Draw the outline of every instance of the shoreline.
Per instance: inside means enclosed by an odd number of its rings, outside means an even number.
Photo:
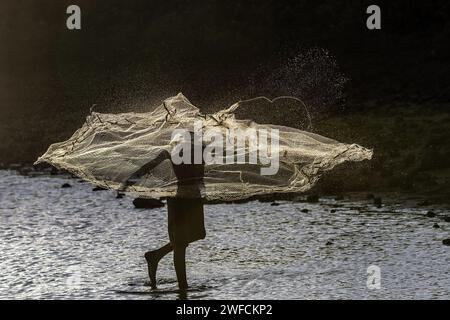
[[[394,199],[410,199],[413,207],[431,207],[436,205],[440,206],[444,205],[446,210],[450,210],[450,199],[446,193],[438,193],[426,191],[421,192],[419,191],[403,190],[398,188],[393,188],[382,190],[378,188],[359,190],[338,191],[327,188],[326,181],[319,180],[318,184],[314,188],[307,192],[303,193],[291,192],[293,193],[277,193],[258,195],[253,196],[244,199],[232,201],[206,200],[205,204],[213,205],[218,204],[242,204],[255,201],[265,203],[270,203],[275,206],[281,201],[285,201],[295,203],[316,203],[320,202],[321,198],[332,198],[337,201],[364,201],[376,207],[383,207],[387,198],[389,202],[395,202]],[[34,167],[29,165],[12,164],[7,167],[0,167],[0,171],[12,171],[19,175],[31,178],[40,177],[48,177],[63,178],[69,181],[74,181],[78,183],[89,183],[66,171],[57,169],[46,165],[44,169],[38,170]],[[133,199],[146,199],[130,193],[128,193],[128,198]],[[93,192],[100,190],[109,190],[102,188],[98,189],[92,183]],[[121,194],[118,198],[122,198],[125,195]],[[148,198],[148,200],[159,200],[152,198]]]

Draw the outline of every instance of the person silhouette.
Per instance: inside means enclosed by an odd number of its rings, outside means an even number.
[[[168,227],[169,243],[158,249],[149,251],[144,254],[147,263],[151,289],[157,289],[157,284],[156,275],[159,261],[173,250],[173,260],[179,287],[180,290],[186,290],[188,286],[186,274],[186,265],[185,261],[186,249],[190,243],[200,240],[205,238],[206,234],[204,222],[204,210],[202,194],[205,165],[203,160],[198,164],[194,164],[194,155],[196,143],[193,132],[190,132],[191,139],[190,142],[190,163],[185,163],[175,164],[172,160],[171,154],[166,150],[162,150],[155,159],[147,163],[134,173],[125,181],[121,189],[123,190],[135,183],[138,178],[144,175],[164,161],[170,159],[175,176],[177,179],[177,189],[175,197],[167,197]],[[204,146],[202,144],[202,154]],[[182,153],[187,149],[182,149]]]

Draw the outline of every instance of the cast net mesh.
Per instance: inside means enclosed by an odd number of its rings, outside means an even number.
[[[64,169],[96,185],[110,189],[123,190],[123,183],[131,176],[146,164],[160,155],[162,150],[171,152],[174,147],[172,134],[175,129],[193,130],[193,123],[200,120],[204,131],[212,128],[226,136],[235,129],[246,130],[250,128],[269,132],[273,129],[279,129],[279,149],[269,150],[269,154],[278,151],[279,159],[279,168],[275,175],[261,175],[261,168],[270,166],[258,160],[257,164],[243,163],[207,163],[204,168],[204,173],[202,193],[206,199],[229,201],[247,198],[251,196],[271,193],[304,192],[310,189],[318,180],[323,173],[346,161],[360,161],[372,158],[372,151],[356,144],[345,144],[319,135],[293,128],[270,124],[259,124],[249,120],[238,120],[234,115],[243,104],[237,103],[229,108],[210,115],[204,115],[181,94],[167,99],[152,112],[140,113],[133,112],[116,114],[92,112],[87,118],[83,126],[74,133],[71,138],[63,142],[53,144],[35,163],[46,162],[60,169]],[[136,182],[124,190],[143,197],[156,198],[177,196],[177,180],[170,159],[166,159],[150,170],[141,175]],[[250,150],[248,142],[243,148],[239,148],[235,139],[228,138],[235,146],[235,155],[244,154],[248,159]]]

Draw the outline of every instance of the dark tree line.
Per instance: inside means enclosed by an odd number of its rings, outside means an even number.
[[[1,136],[25,140],[44,127],[48,137],[42,144],[59,138],[74,130],[94,103],[100,111],[143,110],[163,97],[182,91],[195,103],[210,111],[239,100],[251,97],[260,91],[268,95],[284,94],[288,91],[314,99],[326,90],[330,93],[312,104],[326,107],[324,112],[350,110],[375,107],[364,102],[374,100],[384,104],[394,101],[430,102],[447,102],[450,97],[449,57],[448,42],[450,35],[449,1],[439,0],[430,2],[409,0],[377,1],[382,10],[382,30],[370,31],[365,27],[366,7],[374,1],[352,0],[348,1],[262,0],[235,1],[127,0],[92,1],[44,0],[39,1],[5,0],[0,3],[0,36],[2,47],[0,54],[0,111],[2,118]],[[70,31],[65,28],[66,7],[74,2],[82,8],[82,31]],[[310,48],[327,51],[331,56],[329,62],[320,57],[300,69],[292,64],[296,57],[308,55]],[[315,69],[324,71],[315,80],[318,86],[306,86],[303,74]],[[59,126],[49,124],[50,119],[59,121],[64,130]],[[314,65],[318,61],[328,68]],[[326,83],[323,78],[333,80]]]

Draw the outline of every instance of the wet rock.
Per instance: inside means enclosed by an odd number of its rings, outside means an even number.
[[[271,205],[272,206],[279,206],[280,204],[276,202],[272,202]]]
[[[331,241],[327,241],[326,244],[328,246],[332,245],[334,243]]]
[[[69,183],[65,183],[60,187],[63,188],[71,188],[72,187]]]
[[[250,197],[251,198],[240,199],[232,201],[233,204],[242,204],[247,203],[253,201],[254,201],[254,199]],[[221,203],[220,201],[219,203]]]
[[[381,208],[382,204],[382,199],[379,197],[375,197],[374,199],[373,197],[373,201],[374,205],[378,208]]]
[[[426,213],[426,217],[432,218],[437,216],[436,215],[433,211],[432,211],[431,210]]]
[[[440,228],[440,227],[436,222],[433,226],[433,228],[438,229],[436,228]]]
[[[303,213],[308,213],[309,211],[309,210],[305,208],[300,211]]]
[[[445,216],[444,218],[443,216],[443,221],[446,222],[450,222],[450,216]]]
[[[124,193],[117,192],[116,198],[119,199],[123,198],[125,195]]]
[[[94,191],[103,191],[108,189],[98,186],[95,187],[91,190]]]
[[[450,238],[449,239],[445,239],[441,242],[445,245],[448,246],[450,246]]]
[[[331,209],[330,212],[331,213],[335,213],[337,211],[335,209]]]
[[[141,208],[150,209],[164,207],[164,203],[161,200],[157,199],[137,198],[133,200],[133,205],[137,208]]]
[[[316,203],[319,202],[319,196],[316,194],[311,194],[306,197],[306,202],[312,203]]]
[[[256,195],[249,198],[251,200],[257,200],[260,202],[267,202],[286,201],[296,201],[294,200],[298,197],[298,193],[271,193],[273,194]]]

